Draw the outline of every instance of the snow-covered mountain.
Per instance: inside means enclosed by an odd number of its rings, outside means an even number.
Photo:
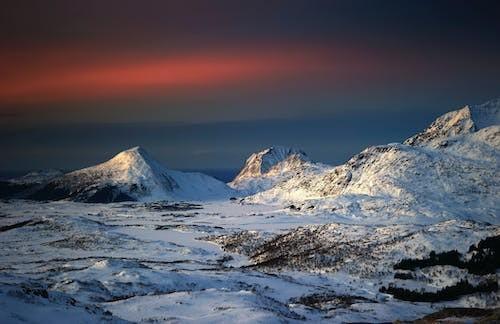
[[[75,171],[66,174],[49,182],[41,189],[29,197],[35,199],[53,200],[68,199],[89,202],[107,202],[136,200],[147,201],[173,199],[171,200],[201,200],[228,197],[232,191],[226,184],[211,177],[200,173],[188,173],[166,169],[143,149],[139,147],[134,147],[118,154],[108,161],[98,165]]]
[[[499,223],[500,207],[500,129],[499,120],[500,100],[495,100],[482,105],[468,106],[448,113],[438,118],[423,132],[408,139],[402,144],[392,144],[370,147],[353,157],[344,164],[314,175],[299,174],[268,190],[246,199],[251,202],[287,204],[294,204],[296,208],[314,211],[328,211],[347,217],[372,217],[383,218],[397,217],[408,218],[408,221],[417,221],[414,217],[431,218],[458,218],[480,220],[495,223]]]
[[[244,194],[248,195],[267,190],[285,181],[298,174],[307,173],[314,173],[326,167],[321,164],[311,162],[309,158],[303,151],[293,148],[278,146],[274,146],[252,154],[247,159],[243,167],[233,181],[229,183],[229,186]]]
[[[472,133],[481,129],[496,125],[500,125],[500,98],[492,100],[480,105],[470,106],[466,106],[458,110],[449,112],[438,118],[426,129],[422,132],[411,137],[403,143],[415,146],[423,146],[435,144],[435,142],[447,138]]]

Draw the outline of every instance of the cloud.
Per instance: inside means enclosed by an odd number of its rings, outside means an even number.
[[[295,85],[304,92],[327,88],[331,90],[343,92],[380,85],[391,82],[410,81],[430,77],[426,72],[438,69],[446,69],[446,64],[434,65],[440,57],[424,56],[397,48],[373,48],[345,43],[332,43],[320,45],[298,42],[266,43],[250,43],[236,48],[200,48],[174,52],[164,51],[149,52],[143,49],[110,49],[87,47],[36,48],[25,52],[13,49],[0,55],[0,68],[3,72],[0,78],[0,104],[31,104],[96,101],[113,98],[184,96],[189,97],[221,90],[231,91],[235,89],[273,91]]]
[[[123,53],[103,54],[101,58],[92,51],[87,55],[81,52],[64,49],[29,53],[34,58],[26,62],[16,56],[5,56],[0,58],[4,73],[0,81],[0,103],[34,103],[72,101],[106,98],[176,93],[208,90],[221,87],[250,86],[275,80],[285,80],[290,77],[323,71],[330,68],[331,63],[322,53],[300,48],[285,51],[272,48],[259,48],[251,51],[236,51],[212,50],[198,51],[181,54],[154,55]]]

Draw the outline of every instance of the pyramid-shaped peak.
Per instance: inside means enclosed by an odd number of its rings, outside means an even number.
[[[155,178],[167,171],[164,166],[152,157],[147,151],[140,147],[136,146],[119,153],[109,160],[94,167],[88,168],[86,169],[94,169],[107,174],[113,174],[113,178],[122,182],[127,182],[136,183],[138,179]]]
[[[226,197],[232,194],[232,190],[224,183],[209,176],[199,173],[191,173],[172,170],[167,169],[142,148],[138,146],[122,151],[109,160],[100,164],[71,172],[49,183],[38,192],[31,196],[34,199],[50,200],[69,199],[88,202],[110,202],[132,200],[152,201],[157,200],[196,200]]]

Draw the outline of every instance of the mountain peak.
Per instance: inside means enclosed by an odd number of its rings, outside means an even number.
[[[240,172],[229,185],[233,188],[249,194],[268,189],[276,184],[289,178],[298,173],[302,172],[309,167],[313,168],[313,164],[305,153],[301,150],[295,148],[279,146],[273,146],[254,153],[249,156]]]
[[[119,169],[124,171],[127,170],[130,172],[136,170],[139,174],[143,174],[146,169],[153,171],[157,170],[161,172],[164,171],[164,167],[146,151],[146,150],[139,146],[136,146],[118,153],[114,157],[100,165],[101,166],[107,169]]]
[[[273,171],[277,165],[287,161],[295,164],[307,161],[309,161],[309,159],[305,153],[301,150],[293,148],[281,146],[273,146],[261,151],[251,154],[249,158],[247,159],[243,168],[235,179],[258,177],[264,175]]]
[[[139,158],[146,159],[150,159],[149,153],[146,150],[139,146],[135,146],[135,147],[130,148],[120,152],[114,156],[111,160],[118,159],[124,159],[128,158],[129,159],[133,158],[135,159]]]
[[[138,146],[122,151],[109,160],[98,165],[71,172],[49,183],[43,188],[30,197],[34,199],[51,200],[68,199],[87,202],[109,202],[131,200],[190,200],[213,199],[229,196],[232,191],[226,184],[209,176],[198,173],[188,173],[167,169],[151,156],[142,148]]]
[[[126,153],[124,152],[135,153],[142,154],[147,153],[141,146],[137,146],[130,148],[119,153]]]
[[[427,145],[436,140],[471,133],[487,127],[500,124],[500,98],[478,105],[467,105],[460,109],[449,112],[439,117],[427,127],[424,131],[413,136],[407,139],[404,144],[415,146],[420,146]]]

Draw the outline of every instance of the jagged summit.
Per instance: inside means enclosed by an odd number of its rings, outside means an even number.
[[[319,168],[321,165],[312,162],[304,151],[294,148],[279,146],[274,146],[252,154],[247,159],[243,167],[233,181],[228,184],[232,187],[246,194],[252,194],[260,191],[269,189],[275,185],[288,179],[294,175],[305,171]]]
[[[439,117],[428,127],[424,131],[413,136],[406,140],[403,144],[418,146],[427,145],[441,139],[471,133],[487,127],[500,124],[500,98],[478,105],[466,106],[457,110],[449,112]]]
[[[274,146],[252,154],[246,161],[244,166],[235,179],[235,180],[262,176],[274,172],[281,171],[276,166],[286,161],[289,162],[287,166],[292,166],[289,164],[300,164],[301,162],[310,161],[306,154],[301,150],[279,146]]]
[[[230,196],[231,189],[221,182],[209,176],[199,173],[188,173],[167,169],[151,156],[147,151],[140,147],[134,147],[119,153],[109,160],[98,165],[71,172],[50,182],[40,190],[30,196],[34,199],[59,200],[66,199],[89,202],[108,202],[134,200],[195,200],[219,198]]]

